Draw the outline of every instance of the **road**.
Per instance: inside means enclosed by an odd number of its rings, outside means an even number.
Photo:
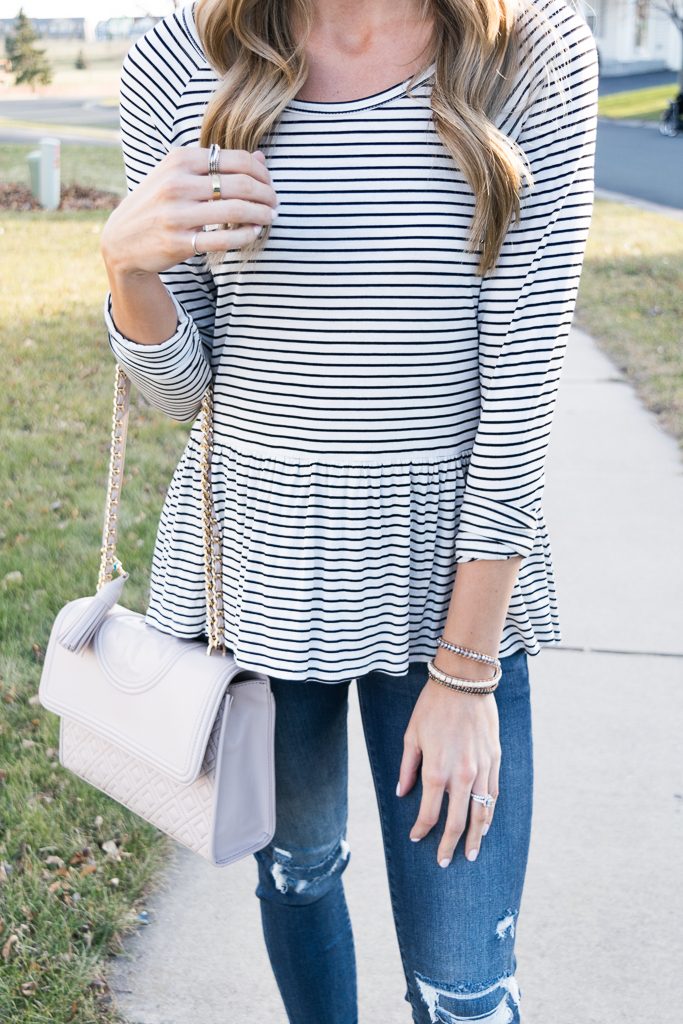
[[[657,87],[663,85],[674,85],[677,79],[676,72],[668,70],[662,70],[651,72],[627,75],[609,76],[603,76],[599,83],[599,92],[600,96],[639,89]]]
[[[643,127],[631,126],[600,119],[596,152],[596,183],[597,187],[683,210],[683,134],[671,139],[660,135],[656,127]]]
[[[34,99],[0,99],[0,118],[10,118],[22,121],[69,126],[107,128],[118,129],[118,107],[101,105],[96,98],[85,100],[78,98],[62,98],[38,97]]]

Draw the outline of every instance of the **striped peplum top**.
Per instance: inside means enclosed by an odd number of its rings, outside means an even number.
[[[201,398],[214,374],[215,427],[212,484],[223,541],[225,639],[239,663],[281,678],[341,682],[375,669],[395,674],[432,657],[444,623],[459,562],[524,556],[507,612],[499,653],[504,657],[523,647],[531,656],[561,639],[550,544],[542,507],[545,456],[592,211],[597,89],[596,49],[586,22],[562,0],[542,0],[542,5],[570,47],[566,110],[551,85],[539,85],[537,62],[526,60],[497,124],[527,152],[536,187],[524,186],[522,221],[509,228],[495,271],[481,279],[466,245],[475,196],[433,128],[429,103],[432,64],[408,95],[405,81],[362,99],[334,102],[291,100],[262,146],[281,206],[263,252],[240,273],[234,251],[211,273],[196,256],[160,274],[177,308],[176,333],[159,344],[145,345],[121,335],[112,318],[110,291],[104,300],[111,352],[151,405],[177,421],[193,423],[165,497],[154,550],[146,622],[165,632],[188,639],[206,633],[199,459]],[[129,191],[174,146],[197,146],[203,110],[218,81],[203,53],[190,4],[163,18],[130,47],[123,64],[120,91],[121,137]],[[535,97],[527,110],[522,100],[532,86]]]

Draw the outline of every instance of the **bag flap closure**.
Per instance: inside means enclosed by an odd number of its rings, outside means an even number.
[[[267,681],[267,676],[239,667],[231,653],[206,655],[206,644],[199,640],[184,640],[162,632],[147,624],[143,616],[116,603],[107,614],[91,643],[78,652],[68,650],[57,641],[57,635],[81,613],[87,597],[68,602],[57,615],[49,639],[39,689],[39,700],[47,709],[80,722],[184,785],[193,782],[200,772],[211,729],[229,684],[236,676]],[[224,714],[233,700],[228,692]]]

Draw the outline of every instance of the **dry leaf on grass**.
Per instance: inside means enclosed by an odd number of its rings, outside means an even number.
[[[122,858],[121,853],[117,844],[114,840],[108,840],[100,844],[100,846],[108,860],[121,861]]]
[[[121,202],[121,197],[115,193],[77,184],[66,184],[61,186],[59,210],[94,209],[113,209]],[[27,186],[17,182],[9,182],[0,185],[0,208],[16,211],[37,210],[42,209],[41,205]]]

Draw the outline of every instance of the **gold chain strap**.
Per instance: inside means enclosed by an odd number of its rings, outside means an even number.
[[[213,445],[213,403],[212,384],[205,391],[202,402],[202,428],[201,453],[202,507],[205,578],[207,613],[207,631],[209,639],[207,654],[213,649],[220,649],[223,655],[227,654],[223,639],[224,626],[222,584],[222,552],[221,537],[213,503],[210,470]]]
[[[222,560],[220,532],[213,505],[210,470],[213,441],[213,404],[212,383],[207,388],[202,400],[200,459],[201,477],[205,583],[207,615],[208,655],[215,649],[225,655],[222,580]],[[118,362],[115,369],[114,395],[109,470],[102,539],[100,567],[97,590],[111,580],[113,571],[124,572],[121,562],[115,557],[118,532],[118,512],[122,484],[129,411],[131,382]]]
[[[106,582],[111,581],[113,569],[121,573],[124,569],[115,557],[118,519],[117,520],[125,453],[128,420],[130,381],[117,364],[115,369],[114,402],[112,422],[109,471],[101,552],[100,570],[97,587],[98,591]]]

